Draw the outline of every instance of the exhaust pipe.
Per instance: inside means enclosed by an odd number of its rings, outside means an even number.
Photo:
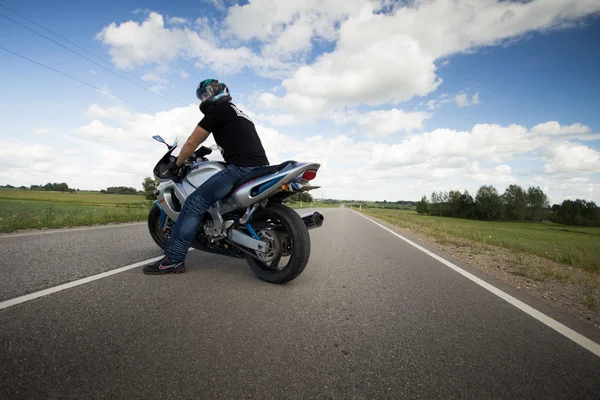
[[[318,212],[315,212],[311,214],[307,214],[301,217],[306,226],[308,230],[320,227],[323,225],[324,217],[323,215]]]

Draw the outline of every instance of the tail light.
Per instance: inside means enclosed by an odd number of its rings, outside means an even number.
[[[302,178],[309,181],[314,179],[316,177],[317,171],[315,170],[308,170],[303,173]]]

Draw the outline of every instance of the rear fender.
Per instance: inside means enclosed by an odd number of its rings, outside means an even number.
[[[232,193],[231,198],[232,203],[238,208],[244,208],[267,198],[276,192],[280,190],[281,186],[291,182],[306,171],[311,169],[316,170],[320,169],[320,164],[316,163],[298,163],[289,166],[274,174],[267,175],[246,183],[238,188]]]

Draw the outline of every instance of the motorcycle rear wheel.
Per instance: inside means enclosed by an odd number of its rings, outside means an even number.
[[[285,283],[297,278],[304,270],[309,260],[311,247],[309,232],[301,218],[293,209],[278,203],[273,203],[256,211],[252,218],[252,225],[269,227],[257,230],[257,235],[269,238],[274,238],[274,232],[277,236],[274,240],[279,240],[276,247],[278,253],[271,262],[265,262],[249,255],[245,256],[251,269],[260,279],[272,283]],[[273,265],[276,261],[277,265],[284,254],[290,256],[286,266]]]

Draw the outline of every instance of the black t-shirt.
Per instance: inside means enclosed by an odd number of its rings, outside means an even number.
[[[200,127],[213,134],[216,143],[223,149],[222,154],[225,161],[230,164],[246,167],[269,165],[263,146],[252,121],[244,112],[240,110],[231,102],[218,102],[207,108],[204,118],[198,124]]]

